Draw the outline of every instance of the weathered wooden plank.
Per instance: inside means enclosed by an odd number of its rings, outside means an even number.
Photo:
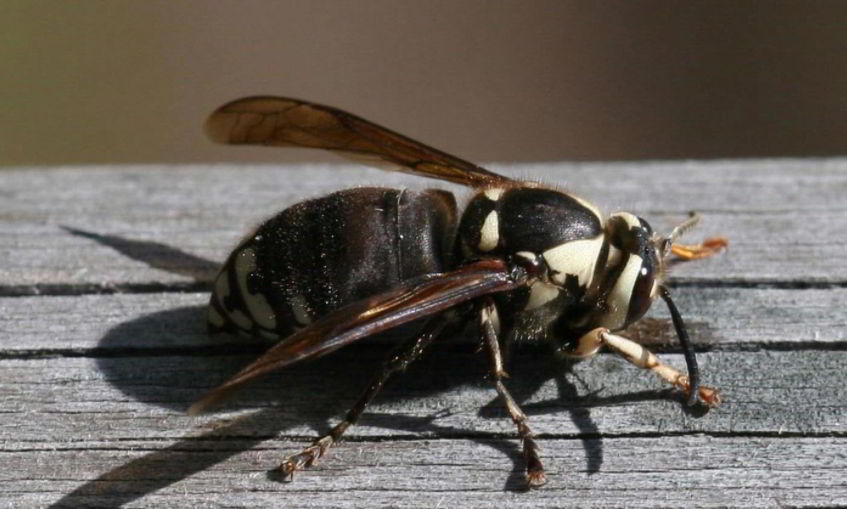
[[[204,348],[253,343],[247,340],[223,335],[210,338],[205,331],[205,310],[209,293],[171,293],[19,297],[0,297],[0,352],[7,354],[36,350],[53,351],[97,349],[104,350],[183,348],[193,347]],[[847,341],[846,315],[842,304],[847,301],[847,289],[715,288],[680,287],[674,292],[678,305],[683,311],[694,342],[702,348],[721,349],[745,347],[810,344],[816,347],[843,344]],[[673,348],[678,344],[667,312],[662,302],[657,302],[646,319],[625,333],[647,345]]]
[[[607,210],[630,209],[648,218],[659,231],[668,228],[691,208],[706,213],[700,235],[727,234],[733,242],[728,254],[698,263],[678,264],[676,296],[699,347],[703,380],[724,390],[725,405],[707,413],[688,409],[654,377],[607,353],[577,365],[554,365],[540,350],[527,350],[516,357],[508,385],[525,408],[541,441],[551,481],[543,490],[517,494],[521,482],[519,450],[514,430],[487,382],[485,358],[462,345],[441,344],[391,384],[321,467],[301,475],[294,484],[278,484],[266,470],[338,419],[385,356],[385,345],[360,345],[313,362],[296,365],[257,384],[215,414],[189,418],[183,410],[203,392],[226,378],[255,355],[259,348],[225,336],[209,340],[203,329],[204,287],[231,246],[254,223],[297,200],[356,184],[427,187],[431,181],[349,167],[304,166],[283,170],[267,167],[154,167],[27,169],[0,172],[0,389],[0,452],[7,461],[0,473],[0,506],[68,505],[337,507],[398,505],[423,507],[490,506],[826,506],[847,504],[844,321],[847,263],[843,255],[847,216],[847,159],[686,163],[539,165],[509,168],[506,172],[568,185]],[[676,343],[661,304],[631,335],[663,351]],[[21,297],[3,296],[38,291],[64,295]],[[677,367],[685,366],[680,354],[661,356]]]
[[[826,507],[847,504],[847,440],[835,438],[735,438],[698,435],[681,437],[611,438],[575,440],[541,439],[551,479],[544,488],[527,493],[520,490],[519,448],[483,437],[471,440],[413,440],[389,442],[346,442],[317,468],[300,475],[291,483],[282,483],[268,470],[296,444],[272,441],[224,440],[191,442],[178,446],[135,439],[121,442],[93,440],[76,444],[44,443],[22,451],[4,451],[5,464],[17,466],[0,471],[0,486],[16,486],[0,493],[0,506],[34,505],[124,507],[313,507],[332,508],[396,506],[429,508],[442,507],[783,507],[787,506]]]
[[[246,357],[175,357],[13,359],[0,361],[0,394],[4,403],[0,440],[5,442],[72,441],[93,436],[103,439],[155,438],[177,440],[231,427],[231,435],[309,437],[338,419],[367,384],[386,353],[380,348],[352,348],[313,362],[295,365],[254,385],[222,408],[220,414],[195,417],[184,414],[185,409],[207,390],[224,380],[246,361]],[[528,414],[537,433],[554,437],[571,437],[586,433],[608,435],[706,432],[724,434],[847,434],[844,402],[847,398],[847,387],[843,382],[843,368],[847,363],[847,351],[771,352],[710,352],[699,356],[704,382],[721,388],[726,399],[720,408],[706,413],[681,406],[679,394],[663,386],[655,376],[632,367],[615,355],[602,355],[575,365],[556,365],[544,356],[528,352],[515,359],[509,386]],[[486,376],[486,358],[472,352],[447,348],[432,352],[387,387],[360,423],[350,431],[350,437],[461,436],[473,433],[515,434]],[[663,356],[673,365],[685,367],[680,354]]]
[[[372,184],[390,186],[442,186],[467,194],[459,188],[428,180],[356,167],[302,166],[279,169],[271,167],[184,166],[180,167],[125,167],[4,170],[0,175],[0,254],[6,262],[0,268],[0,278],[6,288],[48,287],[52,285],[89,285],[107,287],[151,283],[170,284],[208,280],[229,250],[250,227],[273,213],[305,197],[312,197],[353,185]],[[648,217],[657,229],[665,230],[694,208],[707,214],[699,235],[725,234],[733,240],[729,255],[699,263],[681,264],[674,273],[680,278],[702,280],[847,282],[847,259],[844,254],[843,232],[847,230],[847,159],[802,161],[614,164],[566,164],[511,166],[500,170],[517,176],[530,176],[571,187],[607,210],[628,209]]]

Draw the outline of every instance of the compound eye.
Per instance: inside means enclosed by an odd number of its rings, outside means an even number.
[[[654,294],[653,289],[655,285],[656,275],[658,268],[656,263],[654,263],[655,257],[650,257],[643,259],[634,256],[630,259],[640,260],[640,266],[633,278],[633,282],[626,319],[626,324],[625,326],[638,320],[646,313],[652,303]]]
[[[641,227],[648,236],[648,237],[652,237],[653,233],[653,230],[649,223],[645,220],[639,216],[637,216],[637,218],[639,222]]]

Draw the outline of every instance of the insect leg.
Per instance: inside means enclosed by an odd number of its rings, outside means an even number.
[[[597,328],[585,334],[579,342],[586,342],[593,341],[599,344],[604,344],[636,366],[652,371],[688,395],[691,389],[688,377],[677,370],[661,362],[657,356],[641,345],[627,338],[610,333],[607,329]],[[710,407],[716,407],[722,402],[718,389],[706,386],[700,386],[698,391],[700,399]]]
[[[496,389],[517,429],[523,445],[523,452],[526,465],[526,477],[529,488],[543,485],[546,481],[546,477],[539,453],[539,448],[533,437],[533,433],[529,425],[528,418],[504,385],[502,380],[508,376],[504,369],[497,334],[497,328],[492,317],[496,314],[496,309],[493,302],[489,299],[483,306],[480,312],[480,322],[484,344],[490,355],[490,371]]]
[[[353,406],[347,413],[344,419],[339,423],[328,433],[315,440],[312,444],[299,453],[291,456],[280,465],[279,470],[286,476],[293,476],[295,471],[312,466],[315,462],[325,454],[328,449],[337,443],[348,428],[356,423],[366,407],[381,389],[390,376],[398,371],[404,371],[441,332],[446,324],[442,316],[435,316],[429,322],[422,333],[413,340],[403,345],[392,353],[384,364],[381,372],[371,383]]]

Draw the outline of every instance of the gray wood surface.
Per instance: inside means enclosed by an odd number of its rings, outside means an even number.
[[[433,186],[466,192],[437,182],[350,166],[252,167],[96,167],[7,169],[0,172],[0,433],[5,464],[0,471],[0,506],[275,507],[754,507],[847,505],[847,401],[845,332],[847,292],[847,159],[616,164],[555,164],[492,168],[567,186],[609,211],[627,209],[646,217],[658,230],[667,230],[694,208],[705,215],[691,241],[719,233],[732,239],[729,252],[715,259],[674,265],[675,294],[697,344],[704,382],[722,388],[725,404],[708,412],[683,406],[677,393],[614,355],[604,353],[578,364],[554,362],[540,349],[525,349],[514,355],[509,386],[524,407],[540,440],[550,482],[540,490],[522,492],[520,451],[515,432],[486,379],[485,358],[459,337],[445,340],[389,385],[346,439],[318,465],[285,483],[271,471],[279,461],[334,424],[368,381],[386,353],[386,346],[368,342],[269,376],[211,415],[186,416],[186,406],[256,356],[264,345],[234,337],[207,337],[202,320],[209,281],[228,250],[259,220],[298,200],[352,185]],[[660,352],[671,365],[685,368],[665,310],[659,305],[627,334]]]

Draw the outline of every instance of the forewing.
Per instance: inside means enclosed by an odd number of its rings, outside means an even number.
[[[484,295],[515,289],[524,282],[511,276],[504,262],[494,259],[472,263],[449,273],[437,274],[418,279],[381,294],[351,304],[332,312],[283,340],[226,382],[206,395],[189,409],[189,413],[198,413],[226,397],[232,390],[253,379],[268,372],[308,358],[316,358],[366,337],[398,326],[413,320],[439,313],[456,305]]]
[[[280,146],[294,146],[325,149],[357,159],[376,159],[391,163],[401,171],[440,179],[474,187],[496,186],[511,183],[509,179],[351,114],[335,108],[288,98],[272,97],[249,97],[236,100],[217,109],[206,122],[206,132],[213,141],[226,144],[250,144]]]

